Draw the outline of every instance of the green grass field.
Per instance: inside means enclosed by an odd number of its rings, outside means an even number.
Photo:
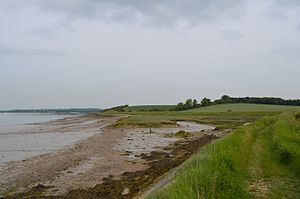
[[[130,117],[120,120],[114,125],[115,127],[128,126],[153,127],[158,127],[166,125],[175,125],[176,121],[185,120],[193,121],[201,123],[210,124],[214,125],[218,128],[222,129],[227,128],[236,128],[247,122],[253,122],[261,117],[266,115],[270,115],[279,114],[284,111],[300,111],[300,106],[293,106],[271,105],[249,104],[224,104],[220,105],[214,105],[206,107],[184,111],[146,111],[146,109],[151,110],[154,108],[159,108],[166,110],[172,106],[165,105],[149,106],[130,106],[125,112],[109,111],[104,114],[112,114],[119,113],[132,115]]]
[[[149,199],[167,199],[171,198],[175,199],[212,198],[300,198],[300,122],[295,119],[294,115],[283,114],[283,115],[272,116],[266,117],[250,125],[241,128],[233,132],[222,139],[216,141],[200,151],[184,164],[183,168],[176,176],[174,182],[158,191],[149,197]]]
[[[158,191],[149,197],[151,199],[167,199],[172,198],[176,199],[205,198],[300,198],[300,114],[295,112],[300,112],[300,106],[263,105],[255,104],[223,104],[185,111],[146,111],[139,107],[128,112],[120,112],[131,116],[119,120],[113,127],[135,126],[144,127],[159,127],[169,125],[175,125],[177,121],[184,120],[191,121],[213,125],[220,129],[234,129],[233,132],[202,149],[190,159],[184,163],[183,167],[177,175],[174,181],[169,185]],[[109,111],[103,114],[110,114],[121,113],[115,111]]]
[[[274,105],[254,104],[245,104],[242,103],[238,104],[221,104],[205,107],[194,109],[188,110],[184,112],[201,112],[205,113],[212,112],[210,113],[217,112],[226,112],[230,111],[235,112],[273,112],[292,111],[300,111],[300,106],[292,106],[278,105]]]

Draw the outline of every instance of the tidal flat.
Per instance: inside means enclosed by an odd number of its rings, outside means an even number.
[[[155,153],[168,155],[176,147],[176,143],[183,140],[188,143],[197,137],[199,138],[209,132],[213,132],[214,126],[185,121],[179,121],[173,126],[151,128],[147,127],[135,127],[129,126],[116,128],[112,125],[129,116],[116,114],[111,116],[105,115],[87,115],[67,118],[41,123],[36,123],[31,126],[10,134],[2,134],[2,136],[9,136],[2,142],[6,143],[10,136],[20,136],[20,142],[28,136],[34,135],[34,139],[28,139],[28,143],[23,145],[16,143],[14,145],[25,151],[27,146],[43,146],[41,154],[35,154],[31,150],[29,158],[22,158],[19,160],[3,162],[0,168],[0,194],[7,197],[40,196],[62,197],[80,189],[88,190],[100,186],[109,178],[114,182],[122,177],[126,173],[130,173],[146,171],[150,166],[149,158],[160,160],[160,156],[155,157]],[[188,131],[196,135],[189,139],[177,137],[167,136],[179,131]],[[194,151],[186,153],[181,153],[175,156],[171,155],[170,157],[178,158],[182,161],[175,161],[172,167],[178,166],[184,159],[188,158]],[[167,171],[162,170],[153,176],[161,175]],[[116,194],[120,195],[123,190],[120,189]],[[148,183],[151,183],[155,179],[151,179]],[[8,144],[6,147],[15,147]],[[196,150],[195,145],[192,149]],[[137,194],[132,191],[131,194]]]
[[[81,119],[79,120],[77,116],[63,115],[39,114],[17,114],[9,114],[1,115],[0,136],[0,164],[6,163],[12,161],[24,160],[34,156],[40,155],[56,151],[73,144],[80,140],[84,139],[97,133],[97,129],[92,127],[92,123],[97,122],[94,120]],[[87,126],[91,127],[85,129]]]

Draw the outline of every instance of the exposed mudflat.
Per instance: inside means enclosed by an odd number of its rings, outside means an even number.
[[[16,125],[0,126],[0,164],[12,161],[24,160],[34,156],[39,155],[45,154],[50,152],[54,152],[65,147],[73,144],[80,140],[82,140],[99,133],[99,128],[101,128],[101,125],[99,125],[99,120],[91,117],[80,117],[68,117],[67,118],[45,123],[32,123],[28,124]]]
[[[100,116],[82,116],[80,117],[72,118],[41,124],[45,126],[50,126],[54,132],[63,132],[68,133],[76,131],[94,131],[93,135],[66,148],[50,153],[38,156],[25,160],[6,163],[0,166],[0,195],[17,197],[26,196],[51,196],[83,198],[89,197],[108,198],[113,198],[124,197],[131,198],[150,185],[160,176],[169,170],[179,165],[200,147],[216,137],[210,134],[214,128],[212,126],[204,125],[188,122],[178,122],[177,127],[171,128],[128,128],[110,128],[106,126],[125,116],[104,117]],[[168,134],[178,132],[179,130],[183,130],[196,133],[190,138],[178,138],[165,136]],[[22,195],[14,195],[17,193],[22,193]]]

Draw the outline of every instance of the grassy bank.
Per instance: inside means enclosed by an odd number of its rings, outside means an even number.
[[[200,151],[184,164],[183,168],[177,175],[173,183],[149,196],[150,199],[157,198],[181,198],[265,198],[300,198],[300,187],[299,183],[300,179],[300,122],[295,119],[295,115],[291,114],[281,114],[281,115],[265,117],[254,123],[236,130],[224,138],[209,145],[204,149]]]
[[[203,112],[207,113],[224,112],[273,112],[292,111],[300,111],[300,106],[296,106],[278,105],[256,104],[255,104],[236,103],[238,104],[222,104],[209,106],[195,109],[192,109],[184,112]]]
[[[132,109],[129,111],[124,111],[120,112],[113,110],[108,111],[101,114],[105,115],[114,114],[127,114],[131,116],[120,120],[113,126],[118,127],[130,126],[149,127],[161,127],[167,125],[176,125],[176,121],[183,120],[195,121],[196,122],[215,125],[217,128],[222,129],[230,128],[233,129],[239,127],[245,123],[252,122],[264,116],[269,115],[274,115],[279,114],[285,111],[300,111],[300,106],[291,106],[271,105],[249,104],[223,104],[219,105],[214,105],[206,107],[184,111],[141,111],[140,107],[145,108],[143,106]],[[148,108],[151,106],[147,106]]]
[[[205,114],[201,113],[193,114],[182,112],[158,112],[150,114],[147,114],[147,112],[141,113],[136,112],[131,114],[129,117],[120,119],[120,120],[112,126],[117,127],[132,126],[145,127],[153,127],[174,126],[176,125],[176,121],[192,121],[204,124],[208,124],[216,126],[219,129],[233,129],[238,127],[246,123],[255,121],[260,118],[266,114],[272,115],[272,113],[263,113],[265,114],[257,113],[248,114],[240,113],[225,113],[215,114],[217,113],[209,114]]]

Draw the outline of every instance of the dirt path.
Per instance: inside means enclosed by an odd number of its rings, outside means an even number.
[[[256,198],[265,198],[269,191],[271,186],[262,176],[262,174],[261,163],[259,159],[263,150],[262,149],[262,145],[256,138],[255,143],[252,147],[252,153],[251,162],[249,170],[249,174],[250,173],[252,177],[252,181],[250,182],[249,183],[249,190],[252,195]]]
[[[42,124],[46,127],[49,126],[48,130],[52,128],[53,132],[62,131],[66,133],[80,130],[97,130],[96,134],[65,149],[56,152],[34,157],[24,161],[18,161],[7,163],[0,167],[0,194],[7,196],[21,192],[26,194],[26,196],[36,196],[40,195],[63,196],[66,194],[74,194],[78,190],[84,189],[89,190],[109,184],[124,183],[131,179],[132,175],[138,178],[148,176],[149,168],[152,176],[146,181],[139,181],[140,185],[149,186],[154,180],[169,170],[179,165],[193,153],[200,145],[208,142],[212,138],[201,138],[203,134],[198,134],[198,141],[187,139],[183,140],[179,138],[165,136],[173,131],[173,133],[182,130],[187,130],[191,132],[210,131],[214,128],[210,126],[186,122],[179,123],[177,127],[173,128],[157,128],[151,129],[151,134],[149,128],[121,128],[115,129],[105,127],[124,116],[104,117],[99,117],[84,116]],[[122,191],[123,185],[117,189],[113,186],[108,190],[120,197]],[[153,160],[157,161],[161,161],[160,165],[153,166]],[[132,189],[129,195],[136,194],[139,190],[133,191]],[[175,154],[167,158],[172,151]],[[155,172],[151,169],[155,168]]]
[[[253,198],[299,198],[300,194],[298,188],[300,184],[298,178],[292,178],[284,172],[283,167],[284,165],[277,165],[277,160],[273,159],[274,157],[272,153],[270,153],[270,145],[273,144],[269,137],[266,137],[266,133],[271,133],[267,131],[265,132],[263,130],[256,135],[255,139],[251,149],[252,151],[251,160],[249,168],[249,174],[248,188],[250,193]]]

